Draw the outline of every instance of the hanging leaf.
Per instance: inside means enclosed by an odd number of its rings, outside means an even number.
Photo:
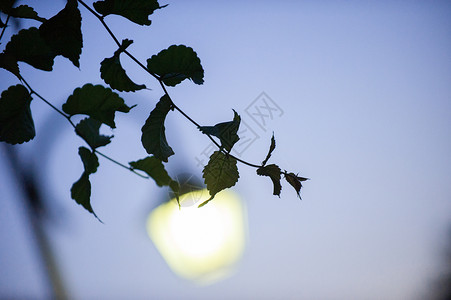
[[[97,12],[102,15],[105,16],[112,14],[120,15],[139,25],[150,25],[151,21],[149,20],[149,16],[157,9],[165,7],[167,5],[161,6],[159,5],[158,1],[154,0],[105,0],[103,1],[98,1],[93,4],[94,7]]]
[[[0,68],[6,69],[7,70],[14,74],[16,76],[20,78],[20,73],[17,61],[16,60],[12,54],[5,52],[1,53],[0,54]]]
[[[4,52],[8,55],[14,57],[16,61],[20,61],[25,62],[38,69],[46,71],[52,71],[55,55],[51,49],[41,36],[38,29],[34,27],[21,30],[17,34],[12,36],[11,40],[7,44]]]
[[[300,191],[302,187],[302,183],[300,182],[308,180],[308,178],[300,177],[296,175],[293,173],[285,173],[284,178],[285,176],[286,181],[295,189],[299,198],[301,199],[300,192]]]
[[[61,55],[67,58],[77,67],[79,67],[79,59],[82,51],[83,43],[81,28],[81,15],[78,6],[78,2],[75,0],[68,0],[66,6],[57,14],[42,24],[39,29],[41,36],[52,49],[56,55]]]
[[[236,159],[229,156],[220,151],[215,151],[210,157],[208,164],[204,167],[203,172],[203,176],[206,185],[211,197],[198,206],[201,207],[205,205],[214,198],[217,193],[227,188],[234,186],[239,179],[239,175],[237,167],[237,163]]]
[[[35,129],[31,111],[30,109],[30,105],[32,98],[26,88],[22,85],[15,85],[2,92],[0,100],[0,140],[12,144],[20,144],[24,142],[27,142],[35,137]]]
[[[101,126],[101,122],[95,119],[91,118],[85,118],[79,122],[76,126],[76,133],[86,141],[93,150],[99,147],[104,146],[110,143],[113,136],[100,135],[99,130]]]
[[[116,128],[114,120],[116,111],[128,113],[132,107],[128,107],[124,102],[124,100],[111,90],[100,85],[85,84],[82,88],[76,88],[71,96],[69,96],[66,102],[62,107],[64,112],[72,116],[78,114],[85,114],[113,128]]]
[[[163,164],[160,160],[153,156],[150,156],[143,159],[133,162],[128,163],[132,168],[137,169],[143,171],[147,174],[153,179],[154,179],[157,185],[161,187],[165,186],[169,186],[174,193],[177,199],[177,202],[179,202],[179,193],[180,187],[178,182],[174,180],[170,177],[165,169]]]
[[[202,126],[198,127],[202,133],[215,136],[219,138],[221,143],[221,147],[225,149],[228,152],[230,152],[234,144],[239,140],[238,131],[241,119],[239,115],[233,109],[234,115],[233,121],[219,123],[213,126]]]
[[[8,13],[11,17],[19,18],[32,19],[42,22],[46,21],[46,19],[38,16],[37,12],[31,7],[26,5],[20,5],[20,6],[10,9]]]
[[[120,53],[124,51],[133,41],[127,40],[123,40],[120,48],[115,52],[113,56],[109,58],[105,58],[101,63],[100,74],[101,72],[101,77],[110,87],[119,91],[123,91],[127,92],[134,91],[146,88],[144,84],[138,85],[131,80],[126,73],[122,66],[120,62]]]
[[[280,197],[281,189],[282,189],[280,181],[281,177],[281,170],[278,166],[274,164],[269,164],[271,165],[263,166],[257,169],[257,174],[261,176],[266,176],[270,177],[273,183],[274,188],[273,189],[273,195],[276,195]]]
[[[8,14],[12,7],[15,3],[18,0],[1,0],[0,3],[0,11],[6,14]]]
[[[92,208],[90,200],[91,192],[91,184],[89,180],[89,175],[95,173],[99,165],[97,155],[88,149],[84,147],[79,147],[79,154],[84,166],[84,171],[81,176],[80,179],[73,184],[71,190],[71,196],[78,204],[82,205],[85,209],[91,213],[100,221],[101,221],[94,212]]]
[[[168,113],[172,107],[172,103],[169,97],[165,94],[156,105],[156,107],[152,111],[149,116],[141,130],[142,131],[142,135],[141,139],[143,147],[146,149],[147,153],[152,154],[157,158],[162,161],[167,162],[169,157],[175,153],[168,144],[166,139],[164,122],[166,117]]]
[[[190,79],[197,84],[203,84],[204,71],[199,58],[192,48],[181,45],[172,45],[167,49],[163,50],[156,55],[147,60],[147,66],[149,70],[155,74],[157,74],[164,83],[169,86],[174,86],[186,79]]]
[[[274,135],[274,132],[271,139],[271,142],[270,147],[268,153],[266,157],[262,163],[262,166],[265,166],[276,146]]]

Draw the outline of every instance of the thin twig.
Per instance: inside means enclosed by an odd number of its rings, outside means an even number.
[[[10,18],[10,15],[8,14],[7,18],[4,25],[5,25],[2,30],[0,36],[0,40],[1,40],[3,36],[7,26],[8,22]]]
[[[125,165],[119,162],[104,154],[95,149],[94,148],[94,152],[116,164],[124,168],[141,177],[147,179],[151,178],[150,177],[143,175],[135,171],[132,167],[128,167]]]

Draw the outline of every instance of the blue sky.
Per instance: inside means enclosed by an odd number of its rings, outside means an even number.
[[[166,8],[155,13],[151,27],[141,27],[118,17],[107,17],[107,21],[120,38],[132,38],[135,42],[129,49],[142,61],[173,44],[184,44],[192,47],[201,59],[205,72],[205,84],[200,86],[185,82],[169,91],[175,102],[198,122],[206,125],[231,119],[233,107],[259,138],[241,154],[243,159],[258,163],[264,158],[273,130],[278,144],[271,161],[312,179],[304,184],[301,202],[286,184],[280,199],[271,195],[272,187],[268,179],[256,176],[254,169],[240,165],[240,181],[233,189],[246,202],[249,224],[247,249],[233,277],[209,286],[201,287],[179,278],[170,271],[145,232],[145,217],[165,192],[102,159],[98,173],[93,176],[93,207],[105,224],[101,224],[70,199],[70,187],[83,171],[76,151],[82,143],[63,120],[36,98],[32,105],[37,131],[36,140],[17,147],[21,154],[37,163],[49,201],[60,218],[49,225],[47,229],[67,287],[74,299],[154,298],[178,299],[236,298],[337,299],[404,299],[421,298],[440,271],[442,249],[451,220],[451,29],[451,5],[446,1],[322,1],[239,2],[235,1],[174,1]],[[45,298],[47,291],[20,202],[21,193],[9,175],[4,150],[0,148],[0,218],[1,253],[0,266],[0,295],[34,295]],[[80,7],[83,17],[84,44],[80,71],[62,58],[56,58],[55,72],[47,73],[20,65],[25,78],[41,94],[60,106],[75,88],[89,82],[102,84],[98,71],[100,61],[115,52],[115,45],[96,20]],[[130,114],[118,115],[114,142],[103,151],[125,163],[147,155],[140,145],[140,128],[162,93],[156,82],[126,59],[122,61],[132,79],[153,89],[123,95],[129,105],[139,104]],[[167,119],[167,137],[176,154],[167,166],[172,175],[182,169],[200,176],[201,170],[195,160],[210,142],[184,119],[175,113]],[[263,91],[282,111],[261,128],[245,111]],[[47,18],[64,6],[63,2],[29,1]],[[17,82],[8,73],[1,72],[1,90]]]

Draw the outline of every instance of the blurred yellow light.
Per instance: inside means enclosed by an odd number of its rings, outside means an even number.
[[[184,194],[180,199],[183,208],[178,208],[174,199],[159,206],[151,212],[147,221],[147,230],[150,237],[161,254],[173,271],[182,277],[203,283],[207,283],[221,279],[228,275],[242,254],[245,246],[246,227],[245,222],[244,208],[237,195],[230,191],[223,191],[217,194],[213,200],[201,208],[196,207],[200,202],[195,200],[200,199],[206,200],[209,192],[205,189]],[[194,205],[186,207],[190,203]]]

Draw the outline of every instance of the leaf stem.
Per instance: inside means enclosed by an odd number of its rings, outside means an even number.
[[[126,50],[124,50],[124,53],[148,73],[156,79],[157,79],[164,92],[170,100],[174,108],[193,124],[197,127],[200,127],[200,125],[176,105],[169,95],[165,86],[163,82],[160,77],[152,72],[143,64],[130,53]],[[119,47],[121,47],[121,44],[115,35],[109,27],[104,20],[104,17],[100,15],[96,12],[90,7],[86,4],[85,4],[83,0],[78,0],[79,4],[80,3],[101,22],[104,27],[117,45]],[[214,140],[212,136],[208,134],[206,134],[213,143],[224,153],[235,159],[240,162],[251,167],[258,168],[262,166],[256,164],[250,163],[241,159],[236,157],[222,149],[218,142]]]
[[[10,18],[10,16],[8,13],[7,18],[4,24],[6,26],[4,27],[3,28],[0,35],[0,40],[1,40],[3,36],[7,26],[8,22]]]
[[[20,75],[20,80],[26,85],[29,90],[31,94],[34,94],[53,109],[61,115],[70,123],[72,127],[76,130],[76,126],[71,119],[71,117],[63,112],[57,108],[47,100],[36,92],[32,88],[25,79],[21,76]],[[108,160],[123,168],[124,168],[141,177],[147,179],[149,179],[149,177],[141,174],[137,172],[131,167],[129,167],[106,155],[95,149],[92,149],[93,151]],[[86,142],[86,140],[84,140],[80,135],[80,137]]]

